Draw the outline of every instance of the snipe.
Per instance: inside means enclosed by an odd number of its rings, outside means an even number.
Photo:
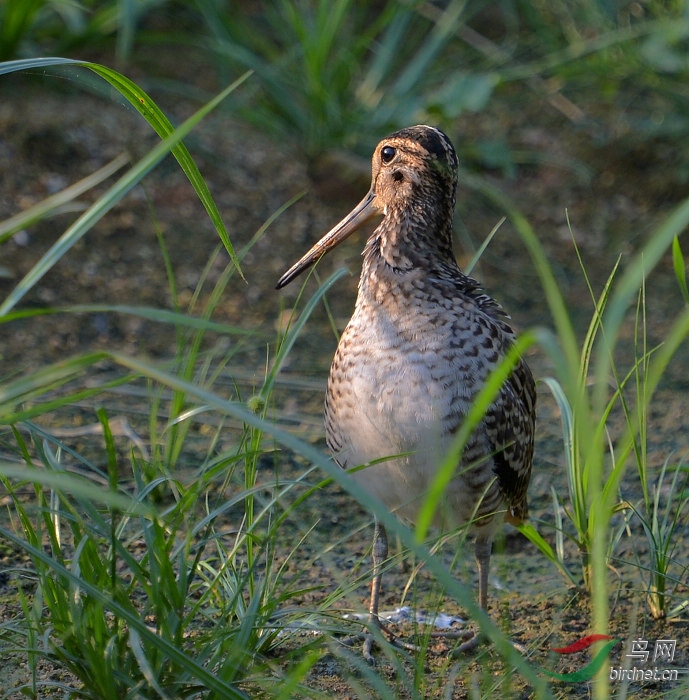
[[[516,338],[502,307],[457,266],[452,249],[452,222],[456,196],[458,160],[447,135],[430,126],[415,126],[397,131],[380,142],[373,153],[371,189],[364,199],[277,282],[280,289],[373,216],[384,217],[366,243],[355,311],[342,335],[331,368],[325,402],[326,439],[337,463],[344,469],[377,462],[352,474],[359,484],[396,513],[413,521],[419,506],[452,439],[490,372],[500,363]],[[486,607],[489,562],[494,534],[504,519],[519,521],[527,516],[526,494],[531,472],[535,419],[535,387],[531,372],[523,360],[518,363],[469,440],[455,475],[444,495],[437,521],[442,528],[472,523],[479,578],[479,605]],[[388,552],[385,528],[375,521],[370,623],[380,626],[378,607],[382,565]],[[371,637],[364,644],[364,655],[371,661]],[[380,462],[383,457],[405,455]]]

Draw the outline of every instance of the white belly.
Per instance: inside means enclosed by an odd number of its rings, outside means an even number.
[[[400,334],[381,326],[369,330],[365,345],[357,344],[357,352],[346,351],[346,362],[334,361],[328,390],[332,396],[326,418],[331,446],[337,446],[335,457],[344,469],[383,460],[354,473],[355,481],[393,511],[413,521],[424,498],[450,445],[453,433],[462,420],[461,409],[469,404],[458,363],[442,350],[450,345],[441,332],[430,339],[424,335],[424,344],[414,343],[400,346]],[[491,469],[484,464],[465,473],[460,467],[447,490],[436,522],[447,525],[460,525],[471,519],[477,505],[476,487],[497,491]],[[356,316],[342,335],[341,344],[346,345],[350,334],[356,333]]]

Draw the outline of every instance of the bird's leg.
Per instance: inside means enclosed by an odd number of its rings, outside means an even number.
[[[492,540],[489,538],[483,538],[479,536],[476,540],[475,545],[475,556],[477,565],[479,581],[478,600],[480,607],[485,611],[487,610],[488,594],[488,577],[490,560],[492,548]],[[477,647],[480,640],[480,635],[477,631],[471,638],[461,644],[453,651],[452,655],[455,656],[462,654]]]
[[[475,543],[475,556],[477,565],[479,580],[479,590],[478,601],[480,606],[483,610],[487,610],[488,596],[488,579],[490,560],[492,548],[492,542],[490,539],[486,540],[479,537]]]
[[[384,632],[393,646],[409,651],[418,651],[417,645],[400,640],[388,629],[381,622],[379,614],[379,603],[383,569],[388,556],[388,544],[386,528],[375,519],[375,524],[372,550],[373,574],[369,607],[369,614],[367,622],[369,631],[362,634],[350,636],[341,641],[344,645],[349,646],[363,639],[362,653],[365,660],[371,665],[375,665],[375,658],[372,653],[372,649],[375,635],[374,630],[378,630]]]
[[[381,624],[379,616],[379,602],[382,579],[382,569],[387,558],[388,554],[388,548],[387,533],[385,528],[376,517],[374,527],[374,534],[372,550],[373,572],[373,577],[371,585],[371,594],[368,619],[369,625],[374,626],[380,630]],[[373,663],[372,649],[373,639],[372,635],[367,635],[364,640],[363,649],[363,656],[367,662]]]
[[[385,528],[376,518],[374,526],[374,533],[372,550],[373,576],[371,588],[371,596],[369,610],[369,621],[380,627],[379,612],[379,601],[382,578],[382,568],[388,556],[388,546],[387,533]]]

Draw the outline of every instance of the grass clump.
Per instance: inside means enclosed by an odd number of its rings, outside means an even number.
[[[689,504],[689,471],[682,463],[670,467],[666,461],[651,489],[647,489],[641,504],[626,504],[641,524],[648,546],[648,562],[637,556],[636,565],[646,584],[648,608],[654,619],[679,618],[689,607],[689,598],[677,600],[678,590],[687,579],[688,565],[674,555],[686,525],[687,513],[686,509]],[[671,468],[671,479],[668,486],[666,479]]]

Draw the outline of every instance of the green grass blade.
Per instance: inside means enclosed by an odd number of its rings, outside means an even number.
[[[574,577],[564,565],[563,561],[557,556],[555,552],[545,539],[540,534],[532,524],[528,522],[524,522],[515,526],[520,533],[535,545],[538,549],[550,562],[554,564],[557,568],[569,582],[576,586],[578,583]]]
[[[141,318],[150,321],[227,335],[251,337],[254,331],[218,322],[202,317],[191,316],[185,313],[152,307],[109,304],[76,304],[71,306],[21,309],[0,317],[0,325],[21,319],[32,318],[47,315],[72,314],[90,314],[105,313],[124,314]]]
[[[39,394],[63,385],[72,379],[82,374],[85,369],[108,357],[106,352],[96,352],[82,355],[42,367],[26,376],[0,385],[0,423],[12,423],[19,419],[14,409],[15,405],[26,401]]]
[[[495,225],[483,241],[469,263],[465,266],[464,271],[467,275],[471,275],[472,271],[479,261],[481,257],[490,244],[491,242],[506,219],[505,217],[502,217]]]
[[[672,244],[673,264],[674,272],[684,300],[686,304],[689,304],[689,290],[687,286],[686,267],[678,236],[674,236]]]
[[[309,300],[304,309],[299,315],[295,322],[291,325],[288,333],[281,344],[269,375],[262,390],[263,396],[269,396],[272,390],[278,374],[288,356],[302,329],[315,308],[319,302],[330,288],[342,277],[348,272],[346,268],[340,268],[323,283]]]
[[[44,57],[42,58],[20,59],[0,63],[0,75],[7,74],[18,71],[38,69],[53,66],[61,66],[67,64],[73,64],[77,65],[83,62],[75,60],[57,57]]]
[[[474,398],[470,409],[464,419],[427,492],[416,519],[416,537],[419,542],[424,541],[446,490],[461,462],[461,456],[472,433],[479,424],[526,349],[536,342],[537,336],[535,332],[528,332],[519,336],[502,361],[489,375],[480,391]]]
[[[463,171],[460,176],[463,182],[472,189],[478,192],[505,212],[522,239],[532,259],[543,288],[545,300],[550,308],[551,316],[554,321],[559,341],[559,348],[553,358],[562,369],[562,375],[566,382],[566,390],[574,392],[577,385],[577,379],[574,369],[579,365],[579,354],[577,340],[567,307],[544,250],[530,224],[510,199],[502,192],[485,180]],[[547,339],[546,347],[556,351],[552,339]]]
[[[62,471],[51,471],[29,467],[25,465],[18,466],[14,463],[6,462],[0,462],[0,474],[5,478],[26,483],[40,484],[48,488],[66,493],[93,503],[100,503],[123,513],[128,513],[148,518],[154,517],[155,511],[150,507],[115,491],[105,489],[100,485],[80,476]]]

